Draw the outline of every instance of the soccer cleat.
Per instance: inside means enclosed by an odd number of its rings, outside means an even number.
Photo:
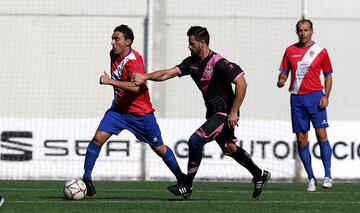
[[[316,186],[317,184],[315,179],[313,178],[311,178],[308,183],[308,187],[307,190],[308,192],[312,192],[316,191]]]
[[[174,185],[172,185],[167,187],[168,191],[177,196],[183,196],[184,199],[190,199],[190,198],[192,194],[192,187],[189,187],[182,183],[178,183]]]
[[[95,196],[96,194],[96,190],[91,180],[92,179],[83,179],[83,181],[85,184],[87,189],[87,193],[86,195],[90,197]]]
[[[328,189],[332,188],[333,184],[333,180],[329,177],[325,177],[324,180],[322,187]]]
[[[5,200],[0,194],[0,207],[4,204]]]
[[[261,193],[263,190],[266,183],[267,183],[271,176],[271,173],[265,170],[262,170],[262,175],[257,179],[253,179],[252,181],[254,184],[253,198],[257,198]]]

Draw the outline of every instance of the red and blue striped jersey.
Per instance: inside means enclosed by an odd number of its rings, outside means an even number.
[[[143,115],[154,112],[150,99],[148,88],[144,85],[142,85],[138,93],[133,92],[124,90],[113,86],[114,92],[114,101],[117,105],[120,112],[126,113],[130,113],[138,115]],[[110,52],[111,64],[111,78],[116,80],[123,81],[131,81],[131,73],[145,73],[144,68],[144,63],[142,58],[140,54],[136,51],[132,49],[127,56],[123,58],[113,53],[113,51]]]
[[[329,56],[327,50],[314,43],[311,47],[301,47],[297,43],[288,47],[285,52],[281,63],[279,71],[287,75],[288,75],[291,70],[291,81],[289,91],[294,94],[307,94],[312,92],[321,90],[324,88],[321,82],[320,78],[321,70],[324,75],[329,75],[333,72],[332,67]]]

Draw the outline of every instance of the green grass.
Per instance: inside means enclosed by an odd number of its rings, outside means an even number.
[[[94,213],[99,212],[103,213],[108,212],[154,212],[158,213],[165,212],[180,212],[184,213],[191,212],[201,212],[208,213],[215,212],[228,213],[242,212],[246,213],[253,212],[323,212],[360,212],[360,182],[335,182],[334,188],[330,190],[322,189],[319,185],[317,191],[312,193],[306,192],[305,183],[269,182],[260,197],[255,200],[251,197],[253,185],[248,182],[195,182],[192,199],[186,201],[167,192],[166,188],[171,182],[151,181],[146,182],[136,181],[121,182],[111,181],[94,181],[98,193],[94,198],[90,198],[80,201],[69,201],[63,198],[63,187],[64,181],[29,181],[0,180],[0,192],[5,198],[5,204],[1,207],[0,212],[37,212],[81,212]]]

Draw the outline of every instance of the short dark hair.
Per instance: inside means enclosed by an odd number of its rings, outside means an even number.
[[[123,35],[125,39],[129,39],[131,40],[131,44],[130,45],[132,44],[134,39],[134,35],[132,29],[126,25],[119,25],[121,26],[117,26],[114,30],[114,32],[119,32],[123,33]]]
[[[199,41],[204,40],[207,45],[209,45],[210,37],[210,36],[206,28],[205,27],[197,26],[191,26],[189,30],[187,32],[187,36],[194,36],[197,41]]]
[[[307,22],[308,24],[309,22],[310,28],[312,31],[313,29],[313,24],[311,20],[307,19],[302,19],[298,21],[296,25],[296,31],[297,31],[300,24],[303,24]]]

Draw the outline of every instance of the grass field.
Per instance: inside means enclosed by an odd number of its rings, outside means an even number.
[[[89,213],[102,212],[137,212],[141,213],[148,212],[180,212],[184,213],[191,212],[204,212],[208,213],[215,212],[245,212],[307,212],[336,212],[347,213],[360,212],[360,182],[336,182],[333,189],[325,190],[318,186],[318,190],[312,193],[306,192],[305,183],[273,182],[269,182],[260,197],[255,200],[251,197],[253,185],[248,182],[195,182],[192,199],[186,201],[169,193],[166,188],[171,182],[151,181],[146,182],[136,181],[123,182],[109,181],[94,181],[98,193],[94,198],[90,198],[80,201],[73,201],[65,200],[63,196],[63,187],[64,181],[18,181],[0,180],[0,192],[5,198],[5,203],[0,210],[0,213],[7,212],[38,212],[85,212]]]

